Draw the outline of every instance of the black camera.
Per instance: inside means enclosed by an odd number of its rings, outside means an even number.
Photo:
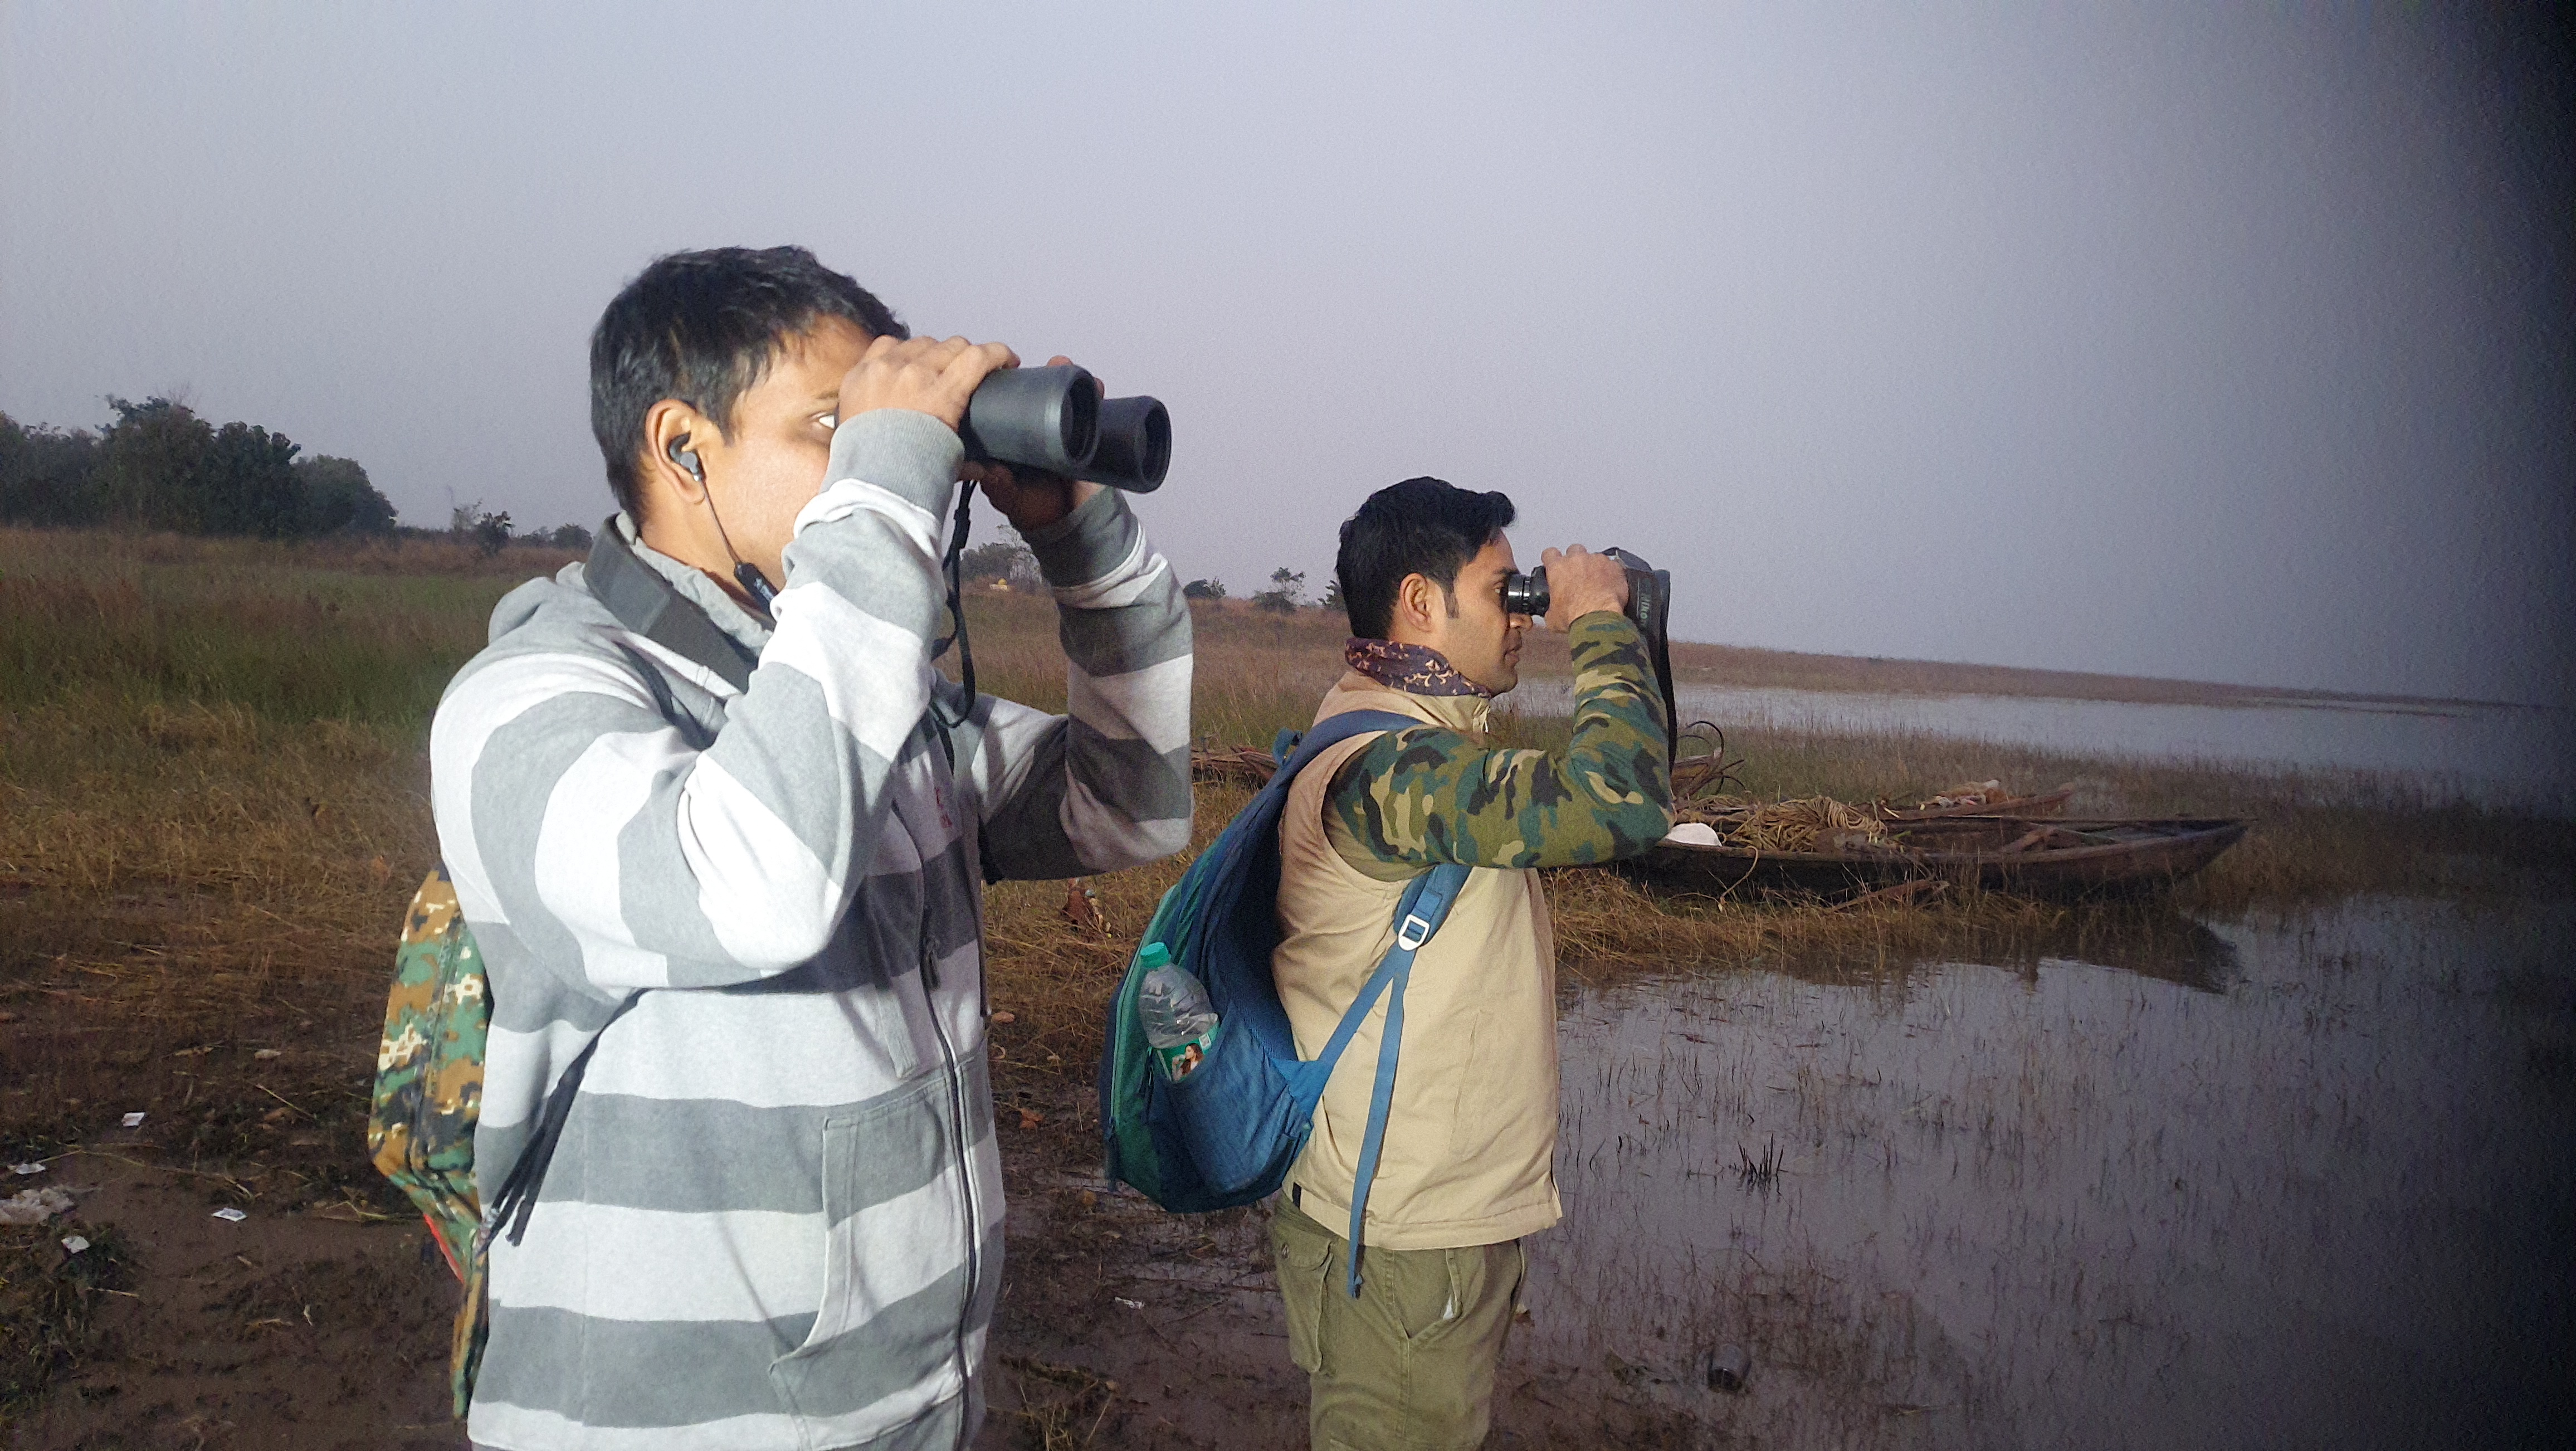
[[[970,398],[959,433],[969,458],[1002,462],[1095,482],[1130,492],[1151,492],[1164,481],[1170,458],[1170,421],[1165,406],[1151,396],[1103,399],[1092,375],[1077,365],[1005,369],[988,375]]]
[[[1623,613],[1635,624],[1644,640],[1667,709],[1668,747],[1677,747],[1677,709],[1669,654],[1668,615],[1671,598],[1671,572],[1654,568],[1642,558],[1614,546],[1602,552],[1620,562],[1628,576],[1629,596]],[[1507,612],[1538,618],[1548,613],[1552,603],[1545,566],[1530,571],[1506,575],[1501,587],[1502,602]]]

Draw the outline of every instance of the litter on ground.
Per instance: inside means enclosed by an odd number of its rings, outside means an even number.
[[[72,1196],[63,1189],[52,1187],[27,1190],[7,1199],[0,1199],[0,1225],[28,1225],[39,1224],[56,1215],[68,1212],[75,1205]]]

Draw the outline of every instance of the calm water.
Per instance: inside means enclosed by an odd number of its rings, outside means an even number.
[[[2500,804],[2537,804],[2556,811],[2576,810],[2576,712],[2538,707],[2272,704],[2239,706],[2163,705],[1997,696],[1910,696],[1683,685],[1680,711],[1685,719],[1706,718],[1724,727],[1846,734],[1919,733],[1993,740],[2069,751],[2158,759],[2359,769],[2421,775],[2446,792]],[[1532,712],[1568,709],[1568,685],[1534,680],[1507,699]]]
[[[2576,903],[2489,910],[2378,900],[2284,920],[2198,924],[2169,914],[2017,961],[1690,975],[1577,994],[1564,1023],[1563,1225],[1534,1240],[1531,1333],[1516,1337],[1508,1376],[1552,1401],[1601,1397],[1690,1444],[2168,1447],[2517,1445],[2537,1417],[2570,1410],[2576,1311]],[[1724,1342],[1751,1349],[1753,1374],[1742,1396],[1707,1389],[1706,1358]],[[1777,1179],[1744,1171],[1774,1153]]]

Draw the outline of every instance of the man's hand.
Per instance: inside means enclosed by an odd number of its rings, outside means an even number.
[[[997,343],[972,344],[963,338],[899,340],[884,335],[875,339],[841,383],[837,417],[843,420],[878,409],[904,409],[932,415],[953,431],[959,428],[968,399],[991,371],[1017,366],[1019,360],[1009,348]]]
[[[1591,553],[1579,544],[1562,551],[1552,548],[1543,551],[1542,564],[1547,572],[1551,606],[1546,618],[1549,629],[1562,634],[1580,617],[1598,610],[1623,612],[1630,593],[1625,568],[1616,558]]]
[[[1069,512],[1098,493],[1103,486],[1030,469],[1021,469],[996,461],[967,463],[963,476],[980,486],[987,497],[1021,535],[1060,522]],[[1070,359],[1060,355],[1049,359],[1049,366],[1069,365]]]

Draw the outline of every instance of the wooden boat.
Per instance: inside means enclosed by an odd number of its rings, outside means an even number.
[[[1996,802],[1908,810],[1862,807],[1883,821],[1894,845],[1875,849],[1788,852],[1662,842],[1619,868],[1667,889],[1719,895],[1736,892],[1846,896],[1925,880],[2033,896],[2086,897],[2142,894],[2162,889],[2204,867],[2246,833],[2247,822],[2212,818],[2060,820],[2075,788],[2068,786],[2050,792]],[[1200,747],[1191,751],[1194,780],[1259,788],[1278,769],[1272,755],[1249,747]],[[1697,758],[1674,770],[1677,786],[1693,768],[1712,770]]]
[[[2245,835],[2248,822],[2216,818],[2058,819],[2025,815],[1981,814],[1889,822],[1892,845],[1882,848],[1812,852],[1763,852],[1727,845],[1705,846],[1666,841],[1619,867],[1655,886],[1713,896],[1732,892],[1846,895],[1926,879],[2026,896],[2077,897],[2131,895],[2161,890],[2199,870]]]

